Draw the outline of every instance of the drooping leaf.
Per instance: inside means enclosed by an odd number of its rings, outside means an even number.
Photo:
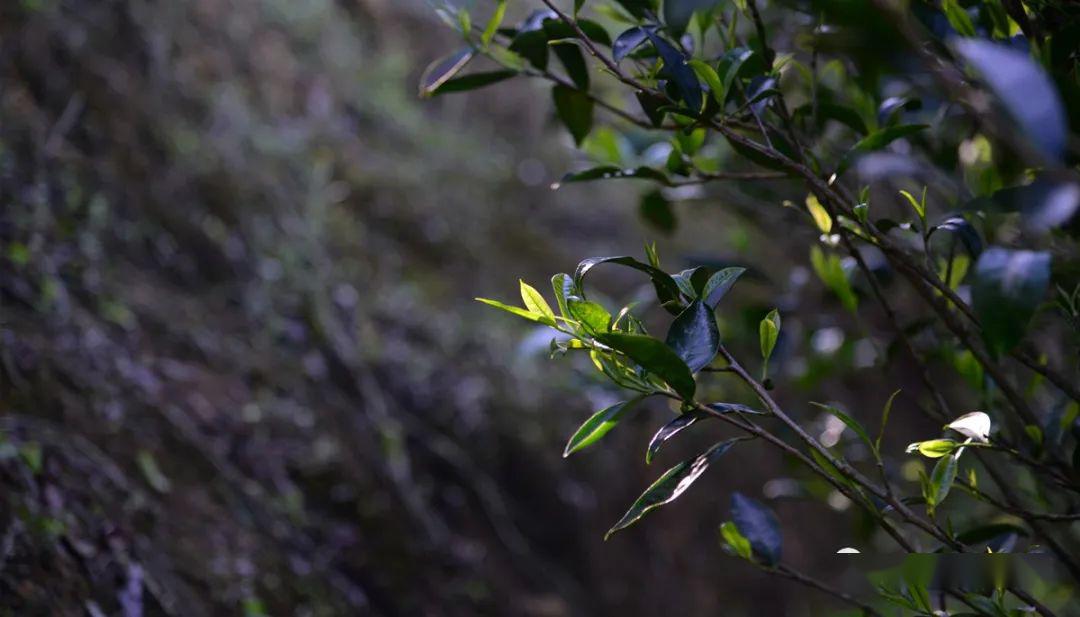
[[[657,431],[649,442],[646,454],[646,463],[650,464],[652,459],[664,442],[673,437],[678,433],[701,420],[708,418],[709,414],[701,410],[696,409],[684,413],[678,416],[663,426]]]
[[[520,30],[515,36],[508,49],[524,58],[535,67],[543,71],[547,69],[549,57],[549,49],[547,36],[541,28],[531,30]]]
[[[643,368],[657,376],[665,382],[678,394],[687,400],[691,400],[696,390],[696,383],[692,373],[680,357],[669,347],[660,340],[644,335],[611,332],[598,335],[597,339],[602,343],[622,352]]]
[[[687,58],[677,49],[665,40],[650,31],[646,30],[646,34],[663,61],[664,65],[663,71],[673,82],[681,100],[693,113],[700,112],[703,102],[700,84],[694,71],[687,63]]]
[[[474,298],[478,301],[493,307],[498,308],[529,320],[535,322],[550,326],[554,324],[554,320],[541,313],[530,311],[522,308],[509,305],[494,300],[483,298]]]
[[[614,533],[631,525],[652,510],[675,500],[683,493],[705,472],[707,468],[728,450],[738,439],[732,439],[717,444],[693,459],[682,462],[668,470],[645,491],[631,506],[623,516],[605,535],[605,540]]]
[[[903,125],[891,126],[877,130],[859,141],[844,155],[836,170],[836,176],[843,174],[861,155],[881,149],[900,138],[907,137],[928,128],[928,125],[918,124],[916,125]]]
[[[640,216],[652,227],[666,234],[671,234],[676,226],[676,217],[671,204],[658,189],[645,194],[641,199],[639,210]]]
[[[474,56],[476,52],[472,47],[464,47],[450,54],[431,63],[423,73],[420,80],[419,93],[421,97],[429,97],[434,95],[435,91],[458,73]]]
[[[958,454],[951,454],[940,458],[931,473],[927,490],[924,495],[928,509],[932,512],[943,502],[949,493],[955,481],[958,467]]]
[[[567,457],[573,453],[591,445],[600,439],[616,426],[620,421],[636,408],[638,403],[645,397],[641,396],[617,403],[597,412],[587,419],[571,437],[564,450],[563,457]]]
[[[968,38],[952,40],[952,47],[963,59],[977,71],[1005,108],[1019,123],[1024,134],[1048,156],[1055,159],[1060,159],[1065,150],[1068,125],[1063,104],[1053,82],[1038,63],[1025,53],[1003,45],[984,40]]]
[[[713,311],[702,300],[694,300],[673,322],[668,333],[666,342],[683,360],[692,373],[696,373],[711,363],[717,352],[720,342],[720,336]]]
[[[875,445],[864,427],[855,419],[834,406],[814,402],[810,403],[823,410],[839,419],[859,437],[871,450],[875,450]]]
[[[634,27],[625,31],[618,36],[612,44],[612,55],[615,62],[618,63],[648,39],[645,28],[641,27]]]
[[[721,300],[745,271],[745,268],[739,267],[728,267],[718,271],[711,276],[707,282],[701,295],[705,300],[709,307],[715,309]]]
[[[523,303],[530,312],[539,313],[550,319],[554,324],[555,318],[555,314],[543,297],[537,290],[523,281],[519,280],[520,291]]]
[[[661,172],[649,167],[623,168],[611,165],[605,165],[578,172],[569,173],[563,176],[556,188],[564,184],[601,180],[618,179],[640,179],[654,181],[666,186],[670,186],[671,182],[667,176]]]
[[[613,256],[588,258],[580,262],[576,268],[573,277],[574,285],[578,295],[584,296],[584,289],[583,284],[585,275],[594,267],[601,264],[610,263],[631,268],[648,274],[654,285],[659,299],[662,304],[666,304],[678,301],[680,290],[673,278],[665,272],[651,265],[641,262],[631,256]],[[680,312],[681,308],[674,312]]]
[[[779,562],[782,550],[782,540],[779,523],[774,513],[765,505],[753,499],[736,492],[731,495],[731,513],[733,521],[740,532],[750,542],[753,553],[760,561],[769,566],[774,566]]]
[[[947,231],[956,235],[961,241],[969,253],[974,258],[978,258],[982,252],[983,248],[983,244],[982,240],[974,226],[963,217],[958,215],[954,215],[947,218],[939,224],[932,226],[928,232],[928,236],[932,236],[936,231],[941,230]]]
[[[815,272],[825,285],[838,296],[845,308],[854,313],[857,308],[858,301],[839,256],[831,253],[826,254],[816,245],[811,248],[811,264]]]
[[[1046,252],[1012,250],[999,247],[993,247],[983,252],[976,264],[972,294],[974,310],[979,319],[984,340],[991,352],[998,355],[1008,352],[1018,344],[1026,332],[1028,324],[1046,293],[1050,277],[1050,254]]]
[[[587,93],[559,84],[554,87],[552,92],[557,116],[570,133],[576,143],[579,147],[581,143],[591,130],[593,122],[594,103]]]
[[[649,16],[649,13],[655,10],[655,3],[651,0],[616,0],[626,11],[636,18],[643,19]]]
[[[888,420],[895,400],[901,391],[900,388],[892,393],[883,408],[881,416],[881,421],[879,431],[874,443],[874,452],[880,452],[881,443],[883,439]]]
[[[559,59],[571,80],[579,91],[587,91],[590,84],[588,68],[583,52],[579,44],[571,41],[577,38],[576,32],[566,24],[558,20],[550,19],[544,22],[544,32],[548,39],[548,45]]]
[[[639,90],[634,94],[653,127],[661,127],[665,114],[664,107],[668,104],[664,98],[649,91]]]

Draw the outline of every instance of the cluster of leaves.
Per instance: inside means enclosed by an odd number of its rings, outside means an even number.
[[[554,312],[535,289],[522,283],[523,308],[488,302],[558,331],[552,354],[586,351],[599,372],[634,395],[591,416],[568,442],[567,455],[593,444],[651,395],[677,400],[680,415],[660,429],[648,447],[647,462],[665,440],[706,418],[722,419],[747,435],[722,442],[665,472],[611,529],[610,535],[676,498],[740,439],[761,439],[797,459],[859,507],[905,550],[917,550],[907,530],[923,533],[941,549],[1009,551],[1021,535],[1051,551],[1065,570],[1080,581],[1080,566],[1065,539],[1039,521],[1072,521],[1080,484],[1080,443],[1074,443],[1071,462],[1063,450],[1080,438],[1080,389],[1075,387],[1079,254],[1073,218],[1080,205],[1077,140],[1068,126],[1080,127],[1080,9],[1065,3],[988,0],[897,3],[796,2],[760,9],[756,0],[577,1],[567,7],[543,0],[515,27],[503,26],[507,3],[499,1],[485,28],[473,27],[466,11],[443,7],[444,16],[461,31],[465,48],[431,65],[420,87],[425,95],[468,89],[522,74],[551,83],[554,114],[595,165],[566,174],[557,184],[630,178],[650,184],[638,207],[646,221],[669,234],[676,226],[673,188],[733,181],[770,183],[761,193],[801,214],[818,240],[808,249],[811,269],[849,315],[859,319],[868,298],[880,306],[897,342],[919,365],[926,417],[945,425],[946,436],[914,443],[908,450],[936,461],[930,474],[915,468],[921,495],[902,496],[882,452],[882,440],[895,395],[885,405],[876,439],[851,415],[832,405],[818,406],[855,435],[869,453],[881,480],[873,480],[840,452],[816,439],[772,398],[769,363],[782,333],[780,313],[772,310],[758,326],[762,378],[752,377],[721,344],[714,310],[743,270],[698,268],[670,274],[661,269],[653,246],[645,263],[629,257],[589,259],[552,280],[560,314]],[[614,312],[585,297],[584,274],[603,262],[630,267],[649,276],[659,306],[675,316],[664,339],[652,337],[630,306]],[[764,568],[808,582],[782,565],[778,518],[762,503],[737,494],[720,533],[726,548]],[[941,339],[955,369],[968,378],[983,411],[960,414],[952,409],[915,338],[928,332]],[[729,372],[753,391],[765,409],[700,401],[699,372]],[[1008,525],[988,518],[957,533],[941,506],[956,486],[1011,518]],[[886,286],[894,276],[909,285],[931,317],[903,324]],[[1033,511],[1001,472],[1001,464],[1025,470],[1042,502],[1065,510],[1058,513]],[[931,613],[924,588],[907,582],[901,590],[882,589],[883,598],[915,612]],[[979,614],[1009,614],[1001,588],[997,596],[960,597]],[[461,73],[473,56],[486,56],[498,70]],[[1060,335],[1046,341],[1029,327],[1038,314]],[[978,485],[977,467],[994,477],[1000,498]],[[1024,391],[1013,384],[1020,370],[1033,371],[1039,379]],[[766,424],[775,420],[800,442],[794,447]],[[1052,286],[1060,296],[1056,313],[1044,309]],[[961,470],[961,455],[968,450],[977,461]],[[612,125],[597,127],[600,112],[612,117]],[[778,39],[790,47],[781,53],[772,46]],[[719,351],[726,364],[713,367]]]

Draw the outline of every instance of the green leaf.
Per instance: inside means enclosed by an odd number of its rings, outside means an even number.
[[[908,202],[921,220],[925,221],[926,217],[925,201],[926,195],[926,188],[924,187],[922,197],[919,201],[909,192],[905,190],[900,190],[899,192]]]
[[[734,522],[728,521],[722,524],[720,528],[721,537],[737,556],[747,560],[751,560],[753,555],[751,545],[749,540],[740,533]]]
[[[809,193],[805,200],[805,204],[814,221],[818,228],[823,234],[831,233],[833,221],[827,210],[821,204],[815,195]]]
[[[724,84],[723,83],[713,67],[703,61],[696,59],[692,59],[688,63],[700,80],[705,82],[709,87],[713,98],[721,108],[724,106],[725,98]]]
[[[552,92],[557,115],[560,120],[570,133],[576,143],[579,147],[581,143],[591,130],[593,122],[594,103],[589,97],[587,93],[560,84],[555,86]]]
[[[620,34],[615,40],[612,46],[612,55],[615,62],[618,63],[648,39],[645,29],[641,27],[635,27],[627,30]]]
[[[551,19],[544,21],[543,29],[548,39],[548,45],[559,59],[571,80],[580,91],[588,91],[590,83],[589,74],[584,55],[578,43],[572,41],[577,38],[576,32],[566,24],[557,20]]]
[[[731,501],[731,515],[736,526],[743,536],[750,542],[753,554],[766,565],[773,566],[779,562],[782,550],[782,539],[778,520],[772,510],[756,500],[737,492],[732,494]]]
[[[520,292],[524,305],[530,312],[539,313],[550,319],[554,324],[555,320],[555,314],[543,297],[536,289],[519,279]]]
[[[420,78],[419,95],[423,97],[433,96],[436,90],[457,74],[474,56],[476,52],[472,47],[464,47],[450,54],[431,63],[425,70]]]
[[[645,397],[640,396],[629,400],[620,402],[597,412],[584,422],[569,440],[564,450],[563,457],[567,457],[571,454],[596,442],[609,432],[624,417],[636,408],[637,404]]]
[[[745,271],[745,268],[737,267],[729,267],[718,271],[711,276],[707,282],[702,292],[701,296],[711,308],[715,309],[721,300]]]
[[[720,342],[720,335],[713,312],[702,300],[694,300],[672,323],[667,336],[666,344],[673,349],[686,364],[692,373],[696,373],[711,363],[717,352]]]
[[[858,301],[849,281],[840,258],[836,255],[831,253],[827,255],[816,245],[811,248],[811,263],[815,272],[825,285],[838,296],[845,308],[854,313],[857,308]]]
[[[483,298],[474,298],[478,301],[493,307],[498,308],[537,323],[551,326],[555,325],[554,320],[541,313],[533,312],[522,308],[509,305],[494,300]]]
[[[755,56],[755,52],[748,48],[744,47],[732,48],[724,54],[721,58],[718,65],[718,74],[723,75],[723,86],[722,90],[725,94],[725,98],[731,91],[731,87],[740,73],[743,66]]]
[[[1021,536],[1029,536],[1028,530],[1024,527],[1015,523],[1005,522],[999,523],[983,524],[966,530],[956,535],[956,540],[966,545],[974,545],[991,543],[994,540],[1006,535],[1013,534]]]
[[[940,458],[931,473],[928,491],[924,494],[929,512],[933,512],[945,499],[951,490],[957,474],[959,456],[952,454]]]
[[[982,253],[976,264],[972,290],[973,308],[979,319],[984,340],[991,353],[1000,355],[1011,350],[1023,339],[1030,321],[1049,287],[1051,258],[1049,253],[991,247]]]
[[[900,389],[896,389],[889,398],[883,408],[880,427],[878,435],[874,443],[874,452],[880,452],[880,447],[885,431],[894,401],[897,396],[901,391]]]
[[[855,419],[833,406],[815,402],[811,402],[811,404],[838,418],[860,438],[871,450],[875,450],[875,446],[864,427]]]
[[[567,273],[558,273],[552,277],[551,282],[552,286],[561,314],[565,319],[571,317],[567,307],[566,298],[574,294],[574,288],[573,279]]]
[[[669,347],[659,340],[648,336],[613,332],[597,335],[597,339],[602,343],[625,354],[643,368],[659,377],[677,393],[686,400],[692,400],[696,389],[696,383],[692,373],[680,357]]]
[[[549,56],[549,49],[546,36],[543,30],[538,29],[522,31],[515,36],[508,49],[524,58],[535,67],[543,71],[547,69]]]
[[[634,93],[639,103],[639,104],[653,126],[657,128],[661,126],[666,113],[664,109],[667,105],[666,99],[647,91],[641,90]]]
[[[739,439],[731,439],[717,444],[693,459],[682,462],[670,469],[645,490],[618,522],[606,533],[605,540],[614,533],[633,524],[652,510],[675,500],[693,484],[706,470],[710,464],[714,462],[728,450]]]
[[[711,415],[701,410],[696,409],[684,413],[678,416],[663,426],[657,431],[649,442],[646,454],[646,463],[650,465],[652,459],[664,442],[673,437],[678,433],[701,420],[706,419]]]
[[[759,324],[759,341],[763,359],[767,364],[770,359],[779,335],[781,324],[781,319],[776,309],[772,309]]]
[[[516,76],[518,72],[511,70],[495,70],[497,71],[479,72],[453,78],[442,82],[439,86],[427,93],[428,96],[437,96],[443,94],[478,89]]]
[[[671,204],[658,189],[645,194],[641,200],[639,210],[640,215],[651,227],[670,235],[676,227],[676,218]]]
[[[171,483],[168,477],[164,475],[152,453],[146,450],[139,450],[137,457],[137,462],[141,472],[149,485],[156,491],[163,494],[170,492],[171,488]]]
[[[637,18],[642,19],[649,17],[649,13],[655,10],[655,3],[651,0],[617,0],[615,1],[633,16]]]
[[[1005,108],[1020,123],[1020,133],[1026,136],[1049,156],[1059,159],[1064,155],[1069,130],[1064,107],[1054,83],[1038,63],[1026,53],[1005,45],[978,39],[958,39],[951,42],[955,52],[977,71]]]
[[[568,310],[573,318],[581,323],[584,329],[595,336],[607,332],[611,322],[611,315],[602,305],[582,299],[576,296],[568,296],[567,301]]]
[[[972,37],[976,36],[976,30],[970,16],[957,0],[942,0],[942,8],[948,21],[958,34],[967,37]]]
[[[835,172],[837,176],[842,175],[858,157],[869,152],[879,150],[896,140],[909,136],[929,127],[920,123],[918,125],[901,125],[887,127],[874,132],[857,142],[843,157]]]
[[[481,40],[484,46],[487,47],[496,33],[504,18],[507,4],[506,0],[498,0],[496,7],[481,36]]]
[[[553,188],[558,188],[563,184],[598,180],[619,179],[641,179],[655,181],[666,186],[671,186],[671,181],[665,174],[650,167],[622,168],[611,165],[605,165],[578,172],[566,174]]]
[[[760,411],[741,404],[733,403],[710,403],[705,406],[721,414],[730,413],[735,413],[755,415],[768,415],[766,412]]]

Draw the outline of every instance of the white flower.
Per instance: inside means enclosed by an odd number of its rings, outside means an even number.
[[[958,418],[945,427],[951,429],[973,440],[984,443],[988,442],[989,435],[991,428],[991,419],[986,413],[979,411],[975,411],[964,415]]]
[[[836,554],[860,554],[860,551],[858,549],[850,547],[846,547],[838,550]]]

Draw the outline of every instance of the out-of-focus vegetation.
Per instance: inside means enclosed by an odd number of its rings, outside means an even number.
[[[767,195],[748,182],[716,188],[583,184],[549,190],[564,170],[634,158],[660,165],[670,152],[644,133],[624,135],[597,125],[578,155],[550,109],[550,87],[543,80],[502,82],[479,94],[418,100],[415,87],[428,60],[461,43],[420,0],[11,0],[0,3],[0,613],[18,615],[811,615],[832,602],[768,579],[724,554],[716,535],[733,489],[767,499],[785,521],[797,520],[804,533],[784,537],[784,561],[855,589],[869,590],[864,565],[821,560],[860,531],[867,550],[882,546],[863,516],[824,482],[799,487],[790,461],[763,453],[741,455],[739,466],[708,476],[654,519],[603,542],[603,534],[657,473],[712,442],[704,435],[682,435],[659,452],[651,469],[637,463],[657,420],[639,413],[605,438],[605,446],[562,460],[564,440],[590,413],[619,400],[604,380],[545,363],[550,337],[539,328],[525,331],[471,299],[477,295],[504,298],[518,283],[572,268],[581,255],[635,253],[654,235],[669,268],[737,262],[751,267],[726,305],[724,331],[757,348],[758,321],[775,305],[785,314],[771,374],[802,399],[862,401],[876,412],[896,387],[919,392],[916,368],[906,363],[886,376],[867,351],[885,343],[836,311],[836,302],[801,261],[818,234],[790,224],[793,211],[758,210]],[[918,395],[896,401],[886,459],[904,463],[903,444],[941,428],[917,414]],[[609,273],[595,297],[648,297],[651,289],[632,276]],[[802,410],[816,435],[851,438],[826,412]],[[1063,604],[1072,590],[1050,580],[1032,592]],[[511,3],[505,23],[519,23],[532,7]],[[982,378],[970,361],[954,380]],[[947,354],[934,368],[953,371],[955,357]]]

